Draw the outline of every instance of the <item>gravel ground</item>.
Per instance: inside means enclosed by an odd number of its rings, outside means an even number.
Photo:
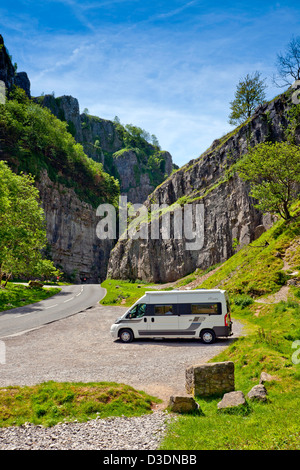
[[[18,427],[4,428],[0,430],[0,450],[151,450],[156,449],[159,444],[164,431],[166,427],[166,422],[168,418],[164,412],[156,412],[151,415],[145,415],[141,417],[125,418],[95,419],[85,423],[65,423],[59,424],[50,428],[28,424]]]
[[[0,449],[135,449],[156,449],[164,431],[166,415],[163,411],[171,395],[185,393],[185,370],[187,366],[208,361],[227,347],[234,339],[242,334],[242,325],[234,321],[234,336],[229,339],[220,339],[213,345],[204,345],[198,340],[142,340],[127,344],[112,340],[110,333],[110,326],[126,309],[119,307],[106,307],[96,306],[81,313],[45,326],[41,328],[12,337],[2,338],[5,345],[5,364],[0,364],[0,387],[12,385],[31,385],[51,380],[57,381],[92,382],[109,381],[125,383],[162,399],[163,403],[155,409],[153,414],[135,418],[121,418],[105,420],[92,420],[87,423],[64,423],[49,429],[30,425],[14,428],[1,428],[0,433]]]

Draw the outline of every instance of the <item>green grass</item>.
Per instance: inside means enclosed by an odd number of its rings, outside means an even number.
[[[300,236],[300,218],[298,217],[288,223],[283,221],[278,222],[269,230],[262,235],[258,240],[243,248],[237,253],[226,261],[216,273],[198,286],[201,288],[224,288],[233,294],[246,294],[253,297],[257,297],[277,292],[286,282],[288,278],[287,274],[283,269],[284,265],[283,256],[295,238]],[[300,264],[300,246],[292,252],[289,261],[294,268]]]
[[[52,426],[60,422],[68,422],[76,420],[82,422],[99,417],[104,418],[116,416],[124,416],[128,417],[151,413],[152,403],[159,403],[159,400],[124,384],[104,382],[96,383],[59,383],[51,381],[36,385],[20,387],[16,385],[0,389],[0,426],[19,426],[27,422],[37,425]]]
[[[44,300],[60,292],[62,290],[59,288],[30,288],[30,287],[18,284],[8,283],[6,288],[0,288],[0,312],[14,308],[21,307],[26,305]]]
[[[263,370],[277,379],[265,384],[268,394],[268,403],[248,402],[247,412],[219,413],[216,406],[222,397],[215,397],[208,399],[196,398],[204,415],[195,416],[181,415],[170,427],[160,449],[165,450],[289,450],[300,450],[300,363],[299,354],[293,347],[294,341],[300,340],[300,306],[298,301],[300,289],[295,289],[289,301],[271,305],[249,302],[246,296],[231,297],[233,317],[242,321],[246,327],[247,335],[233,342],[230,347],[209,362],[233,361],[235,365],[235,389],[243,392],[246,397],[251,388],[259,383],[260,374]]]
[[[156,290],[152,288],[153,284],[146,284],[141,281],[132,282],[128,281],[108,279],[102,282],[101,286],[107,290],[106,296],[99,302],[103,305],[109,305],[129,307],[148,291]]]

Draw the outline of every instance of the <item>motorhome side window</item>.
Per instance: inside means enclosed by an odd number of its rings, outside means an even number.
[[[140,318],[144,316],[146,309],[146,304],[139,304],[135,306],[134,306],[130,311],[127,316],[127,318]]]
[[[155,315],[172,315],[173,313],[173,306],[171,305],[155,305],[154,310]]]
[[[210,304],[206,303],[208,304],[192,304],[191,307],[191,313],[194,314],[205,314],[216,315],[221,314],[221,305],[216,303],[214,304]]]

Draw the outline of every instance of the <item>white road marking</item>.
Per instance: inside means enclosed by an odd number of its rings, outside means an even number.
[[[64,301],[64,303],[68,302],[74,299],[74,295],[73,297]]]

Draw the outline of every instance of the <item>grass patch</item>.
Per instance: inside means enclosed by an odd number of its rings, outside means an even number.
[[[243,248],[224,263],[217,272],[198,286],[198,288],[222,288],[226,289],[233,294],[245,294],[254,297],[258,297],[277,292],[286,282],[289,277],[283,270],[284,264],[283,257],[295,238],[300,236],[300,218],[298,217],[289,222],[286,222],[282,220],[278,222],[269,230],[262,235],[258,240]],[[294,253],[294,258],[291,257],[292,266],[296,266],[298,260],[297,253]]]
[[[265,384],[269,397],[267,403],[251,402],[247,399],[248,405],[247,413],[224,414],[217,411],[217,404],[221,398],[197,399],[203,412],[203,416],[180,416],[172,424],[161,446],[165,450],[300,450],[300,365],[293,358],[293,342],[300,339],[300,305],[293,299],[274,305],[240,302],[241,298],[232,298],[232,312],[234,319],[241,319],[248,328],[248,334],[234,342],[222,353],[210,362],[233,360],[235,367],[235,389],[243,391],[245,397],[252,387],[258,383],[261,372],[266,371],[277,379]]]
[[[107,290],[107,295],[99,302],[103,305],[111,305],[129,307],[148,291],[155,290],[150,288],[154,284],[146,284],[141,281],[127,281],[119,280],[107,279],[100,285]]]
[[[18,284],[8,283],[6,288],[0,288],[0,311],[8,310],[14,308],[25,306],[29,304],[41,301],[46,299],[60,292],[62,290],[59,288],[30,288],[30,287]]]
[[[51,381],[32,386],[0,388],[0,426],[23,425],[26,421],[37,425],[52,426],[60,422],[68,422],[76,420],[80,422],[84,422],[90,419],[123,416],[130,417],[150,413],[153,403],[159,403],[159,400],[133,388],[127,385],[107,382],[93,383],[59,383]]]

